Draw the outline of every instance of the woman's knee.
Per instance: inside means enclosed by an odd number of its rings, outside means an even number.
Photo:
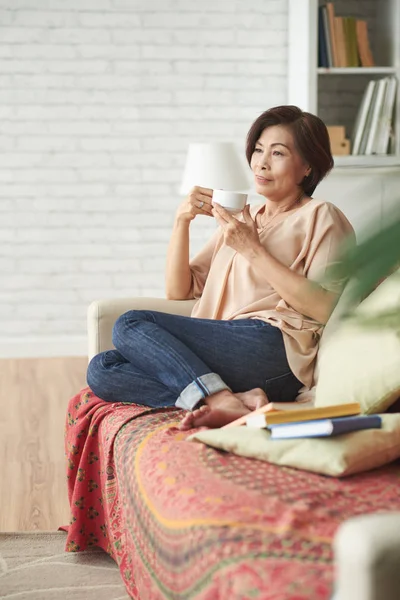
[[[112,341],[115,347],[118,347],[120,341],[125,339],[126,333],[128,329],[132,328],[136,324],[148,320],[147,315],[148,311],[138,310],[131,310],[124,313],[118,317],[114,324],[112,331]]]
[[[102,358],[102,353],[101,353],[94,356],[90,361],[87,369],[87,373],[86,378],[89,386],[96,394],[96,389],[99,383],[102,379],[102,375],[104,368]]]
[[[87,370],[87,384],[96,395],[106,401],[108,395],[109,381],[110,380],[109,373],[109,365],[107,365],[105,360],[107,352],[101,352],[93,357],[89,363]]]

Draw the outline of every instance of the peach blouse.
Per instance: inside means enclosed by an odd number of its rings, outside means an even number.
[[[281,329],[289,364],[296,377],[308,387],[312,387],[314,366],[323,325],[309,317],[299,313],[283,300],[265,279],[260,278],[252,267],[251,263],[240,254],[224,244],[222,231],[219,227],[207,244],[190,263],[192,278],[191,297],[198,299],[192,311],[192,317],[225,320],[252,318],[261,319]],[[328,266],[334,262],[338,250],[345,238],[355,239],[353,228],[342,212],[330,202],[311,200],[282,220],[274,222],[258,230],[261,243],[271,255],[295,272],[317,282],[323,277]],[[321,285],[330,291],[340,294],[343,286],[343,280]],[[251,207],[251,214],[253,218],[263,209],[264,204]]]

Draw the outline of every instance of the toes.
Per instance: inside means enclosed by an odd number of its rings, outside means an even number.
[[[194,418],[198,417],[210,411],[210,409],[207,405],[203,405],[197,409],[194,410],[189,414]]]
[[[185,414],[181,421],[179,425],[179,429],[190,429],[193,425],[193,417],[191,412],[189,412]]]
[[[195,420],[199,418],[204,417],[211,409],[206,405],[204,405],[193,411],[189,411],[185,414],[180,423],[179,429],[184,430],[190,429],[196,426]]]
[[[200,425],[202,421],[211,411],[210,406],[204,405],[191,412],[188,412],[183,418],[180,424],[179,428],[185,430],[194,428]]]

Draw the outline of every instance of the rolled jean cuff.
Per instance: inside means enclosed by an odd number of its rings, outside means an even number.
[[[224,382],[218,374],[210,373],[201,376],[192,382],[183,390],[175,403],[176,407],[188,410],[193,410],[198,403],[206,397],[216,393],[225,389],[231,391],[229,387]]]

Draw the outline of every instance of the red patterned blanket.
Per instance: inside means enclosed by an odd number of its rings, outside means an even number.
[[[118,564],[128,592],[134,599],[147,600],[175,599],[180,600],[326,600],[332,592],[332,540],[339,523],[356,514],[400,509],[399,489],[400,463],[395,463],[379,470],[340,480],[282,467],[225,453],[197,443],[185,441],[187,435],[175,428],[181,412],[174,409],[156,411],[133,405],[103,403],[86,388],[70,401],[66,427],[66,447],[71,521],[68,528],[67,551],[80,551],[91,545],[100,546],[110,554]]]

